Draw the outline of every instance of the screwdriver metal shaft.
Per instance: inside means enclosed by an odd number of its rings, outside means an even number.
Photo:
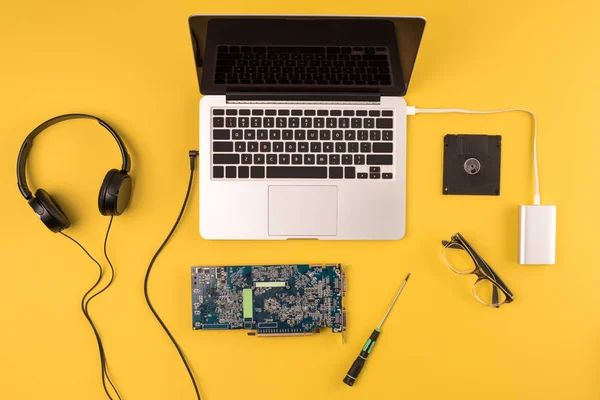
[[[374,329],[371,335],[367,340],[360,353],[350,368],[343,380],[344,383],[350,386],[353,386],[361,371],[368,357],[372,351],[378,337],[381,332],[381,329],[390,312],[407,282],[410,276],[410,272],[406,277],[395,296],[392,302],[381,321],[378,327]]]

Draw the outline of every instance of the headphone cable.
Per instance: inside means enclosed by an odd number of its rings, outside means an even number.
[[[173,226],[165,239],[152,258],[147,269],[144,281],[144,295],[147,304],[154,316],[170,339],[177,351],[188,373],[194,388],[197,400],[200,400],[200,394],[196,380],[182,350],[173,336],[154,308],[150,300],[148,292],[148,282],[151,271],[155,261],[172,236],[179,224],[185,210],[191,191],[193,181],[195,166],[195,159],[199,152],[197,151],[189,151],[190,163],[190,176],[185,197],[178,216]]]
[[[103,270],[100,264],[84,247],[84,246],[75,239],[62,231],[59,233],[73,242],[82,249],[87,256],[99,267],[99,274],[97,279],[93,286],[83,295],[81,302],[81,308],[84,315],[91,327],[94,333],[96,339],[100,357],[102,377],[102,382],[103,388],[107,396],[111,400],[115,400],[110,394],[106,384],[107,380],[115,393],[118,399],[121,400],[121,396],[110,378],[107,369],[106,355],[102,341],[96,326],[91,317],[88,310],[89,301],[108,288],[112,282],[114,277],[114,270],[111,263],[111,278],[108,284],[102,289],[100,291],[89,298],[86,298],[99,284],[103,276]],[[105,247],[112,223],[112,216],[107,229],[104,243]]]

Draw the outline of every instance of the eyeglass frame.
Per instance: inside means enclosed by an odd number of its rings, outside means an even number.
[[[496,308],[503,304],[508,304],[514,300],[514,296],[512,292],[497,274],[493,270],[489,265],[474,249],[468,242],[463,235],[458,232],[451,236],[451,241],[442,240],[442,244],[444,248],[442,255],[447,266],[454,272],[461,275],[476,275],[477,279],[473,285],[472,289],[474,297],[482,304]],[[469,271],[458,271],[451,267],[443,253],[448,248],[452,248],[452,244],[460,245],[470,256],[474,264],[473,270]],[[493,303],[493,298],[491,304],[485,302],[480,299],[475,292],[475,288],[478,282],[486,279],[492,283],[494,291],[493,296],[497,299],[497,288],[502,291],[506,298],[502,303],[497,304]]]

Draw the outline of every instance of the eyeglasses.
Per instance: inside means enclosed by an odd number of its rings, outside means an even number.
[[[477,279],[473,285],[472,290],[475,297],[478,301],[485,305],[497,308],[503,304],[509,303],[513,301],[513,294],[506,285],[487,263],[473,248],[460,233],[453,234],[450,241],[441,241],[444,246],[442,254],[444,260],[448,267],[455,273],[465,275],[472,274],[476,275]]]

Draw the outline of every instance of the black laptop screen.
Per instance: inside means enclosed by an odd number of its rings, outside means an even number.
[[[419,17],[353,17],[315,16],[233,16],[197,15],[189,18],[194,55],[201,94],[219,94],[248,91],[331,92],[349,91],[362,92],[378,92],[384,95],[404,95],[407,90],[426,21]]]

